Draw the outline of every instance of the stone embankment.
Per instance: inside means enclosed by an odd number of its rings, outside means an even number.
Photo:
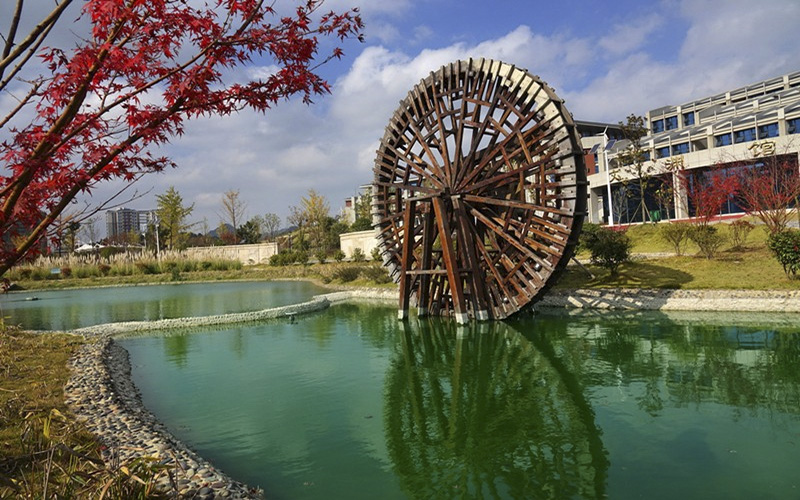
[[[584,290],[552,290],[538,303],[536,307],[555,307],[605,309],[654,310],[675,311],[727,311],[750,312],[785,312],[800,313],[800,290],[774,291],[740,290],[663,290],[641,289],[586,289]]]
[[[65,390],[68,405],[87,427],[105,443],[104,460],[113,465],[141,457],[150,457],[168,467],[157,482],[163,490],[181,498],[213,499],[218,498],[261,498],[262,492],[230,479],[172,436],[143,406],[138,392],[131,379],[127,352],[113,341],[112,337],[133,334],[150,330],[177,329],[268,320],[289,319],[294,316],[323,310],[332,304],[352,300],[397,300],[397,290],[355,289],[318,296],[307,302],[260,311],[193,318],[168,319],[149,322],[123,322],[82,328],[74,332],[91,339],[72,360],[73,374]],[[689,311],[739,311],[800,312],[800,291],[650,290],[613,289],[609,290],[552,290],[536,307],[556,307],[631,310],[635,309]]]

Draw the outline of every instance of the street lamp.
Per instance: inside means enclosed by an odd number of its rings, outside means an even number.
[[[607,187],[607,196],[608,212],[609,216],[608,221],[610,226],[614,226],[612,195],[611,183],[609,169],[609,163],[607,155],[607,137],[606,133],[608,127],[606,127],[603,132],[602,152],[603,162],[605,170]]]
[[[159,219],[157,213],[151,211],[150,216],[151,222],[153,223],[154,227],[157,255],[157,261],[160,261],[160,253],[159,232],[158,227],[159,223]]]

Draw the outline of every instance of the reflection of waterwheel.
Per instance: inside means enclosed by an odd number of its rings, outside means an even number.
[[[405,318],[411,298],[415,298],[420,314],[452,315],[463,324],[470,316],[476,319],[504,319],[537,299],[566,265],[573,252],[586,206],[586,182],[581,145],[572,118],[557,95],[539,78],[509,64],[484,59],[454,62],[431,74],[413,88],[392,117],[380,144],[374,170],[373,207],[382,253],[400,287],[400,317]]]

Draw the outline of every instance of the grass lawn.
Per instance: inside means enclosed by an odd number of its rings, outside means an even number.
[[[658,225],[647,224],[630,227],[626,233],[632,241],[632,254],[641,256],[627,263],[622,264],[617,276],[613,277],[604,269],[590,264],[586,266],[596,277],[592,280],[584,271],[573,263],[555,287],[563,289],[625,287],[638,288],[709,289],[800,290],[800,279],[790,279],[766,246],[767,235],[762,226],[756,227],[749,235],[743,248],[732,248],[729,240],[712,260],[697,255],[698,249],[693,243],[688,244],[684,255],[653,258],[642,258],[648,254],[674,254],[674,249],[658,235]],[[718,230],[728,238],[728,225],[718,224]],[[588,253],[582,253],[577,256],[582,261],[589,259]]]

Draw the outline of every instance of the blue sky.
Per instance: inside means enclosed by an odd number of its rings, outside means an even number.
[[[335,215],[346,197],[353,195],[358,185],[371,182],[375,149],[394,108],[416,82],[442,65],[466,57],[488,57],[505,60],[542,77],[561,96],[576,119],[618,123],[631,113],[641,114],[663,105],[675,105],[765,79],[800,70],[800,52],[797,48],[797,27],[800,23],[800,3],[796,0],[617,0],[610,2],[579,0],[361,0],[360,6],[366,25],[366,42],[346,42],[344,59],[329,63],[322,71],[333,85],[333,92],[309,107],[294,101],[283,103],[265,115],[244,112],[233,117],[204,119],[187,126],[186,134],[164,149],[180,165],[177,169],[142,179],[138,188],[152,193],[128,206],[143,209],[155,206],[155,197],[173,184],[188,202],[196,204],[191,219],[218,226],[222,192],[237,188],[248,206],[247,218],[273,211],[283,218],[309,189],[315,189],[327,198]],[[357,5],[359,0],[328,0],[324,8],[337,10]],[[95,201],[113,191],[111,185],[95,191]],[[267,60],[264,68],[243,68],[250,75],[269,70]]]

